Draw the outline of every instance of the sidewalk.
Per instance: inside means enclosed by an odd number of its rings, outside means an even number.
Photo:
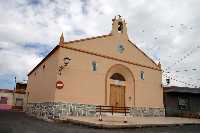
[[[127,116],[127,123],[124,123],[124,117],[120,116],[106,116],[102,117],[103,121],[99,121],[98,118],[99,117],[75,117],[69,116],[67,117],[62,119],[61,121],[66,122],[71,122],[77,124],[84,125],[92,127],[103,128],[125,128],[144,127],[148,127],[167,126],[172,126],[181,125],[196,124],[200,124],[200,119],[185,118],[171,117],[133,117]]]

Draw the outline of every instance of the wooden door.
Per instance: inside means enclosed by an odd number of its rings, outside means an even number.
[[[110,106],[125,107],[125,86],[110,85]]]

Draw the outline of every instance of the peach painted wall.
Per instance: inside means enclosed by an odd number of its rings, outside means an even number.
[[[63,89],[59,90],[58,89],[56,90],[55,99],[57,101],[63,101],[79,103],[96,104],[104,104],[104,97],[105,89],[104,91],[105,85],[105,75],[103,69],[98,69],[103,65],[104,59],[77,52],[71,51],[73,50],[68,50],[64,48],[60,48],[62,49],[59,49],[60,54],[59,58],[60,56],[59,64],[63,64],[63,58],[65,57],[69,57],[72,59],[67,67],[64,68],[61,75],[62,76],[58,75],[58,80],[62,80],[65,84]],[[91,65],[92,61],[96,61],[97,63],[97,71],[92,71]],[[92,82],[95,80],[97,82]]]
[[[79,52],[64,48],[60,48],[59,51],[59,64],[62,64],[64,57],[69,57],[72,59],[69,64],[62,72],[61,76],[58,75],[58,80],[62,80],[65,84],[64,88],[60,90],[56,90],[55,101],[57,101],[93,104],[109,105],[109,95],[110,97],[109,89],[109,85],[110,81],[107,82],[107,88],[105,85],[106,83],[106,75],[108,71],[113,65],[120,64],[124,66],[129,69],[131,73],[127,73],[129,72],[123,69],[121,73],[126,77],[129,77],[128,81],[126,84],[126,97],[125,101],[127,106],[150,107],[163,107],[162,99],[161,76],[161,72],[157,70],[154,70],[147,68],[136,66],[118,61],[113,60],[97,56]],[[122,43],[125,45],[125,53],[127,58],[130,57],[128,60],[133,59],[129,51],[134,51],[135,47],[131,44],[126,41]],[[118,55],[123,59],[124,54],[119,54],[115,48],[116,47],[115,41],[109,43],[106,47],[111,50],[112,56]],[[140,60],[136,61],[141,64],[147,60],[143,54],[138,54],[135,58]],[[97,71],[92,71],[92,64],[91,66],[92,61],[97,61]],[[145,80],[140,80],[140,71],[145,71]],[[147,61],[146,65],[156,67],[151,61]],[[135,82],[135,85],[130,82],[131,81],[130,76],[132,74]],[[88,47],[88,51],[93,51],[93,49],[89,47],[91,43],[87,41]],[[96,42],[92,41],[95,46],[97,41],[100,46],[101,42],[97,38]],[[105,100],[105,95],[107,92],[107,103]],[[130,95],[132,98],[130,101],[128,98]],[[112,40],[111,38],[107,38],[108,40]],[[73,44],[78,46],[80,44]],[[130,49],[128,45],[131,45]],[[114,48],[108,48],[113,46]]]
[[[128,37],[126,37],[118,35],[112,35],[103,38],[99,38],[90,40],[77,42],[73,43],[65,44],[70,47],[71,47],[88,51],[98,53],[98,54],[109,55],[113,57],[125,60],[134,62],[135,63],[139,63],[144,65],[151,66],[157,68],[159,67],[155,64],[149,59],[132,44],[128,39]],[[120,44],[124,45],[125,49],[125,52],[122,54],[118,53],[117,50],[117,46]]]
[[[135,79],[135,97],[136,101],[134,102],[136,103],[135,106],[140,107],[163,107],[163,89],[161,86],[161,71],[158,71],[146,68],[133,67],[129,68],[133,71],[136,78]],[[144,80],[141,80],[140,77],[140,72],[141,70],[144,71]]]
[[[28,76],[27,91],[29,92],[28,101],[29,102],[47,102],[54,101],[55,91],[56,86],[55,85],[57,77],[58,65],[57,66],[58,56],[58,51],[57,51],[53,54],[45,61],[33,72]],[[43,70],[43,65],[45,65],[45,67]]]

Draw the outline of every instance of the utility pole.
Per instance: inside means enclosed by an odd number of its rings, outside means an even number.
[[[14,91],[16,91],[16,76],[14,77],[15,81],[15,84]]]
[[[15,85],[13,93],[13,105],[15,106],[16,105],[15,98],[16,86],[16,75],[14,78]]]

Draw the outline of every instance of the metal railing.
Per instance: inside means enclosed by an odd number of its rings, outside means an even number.
[[[97,106],[96,107],[96,112],[99,112],[99,121],[102,121],[102,114],[103,112],[112,113],[112,115],[115,113],[124,113],[124,123],[128,122],[127,121],[127,118],[126,117],[129,112],[130,114],[130,107],[125,107],[111,106],[103,106],[99,105]]]

